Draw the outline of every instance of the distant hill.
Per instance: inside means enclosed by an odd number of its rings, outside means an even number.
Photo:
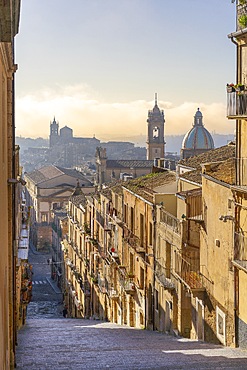
[[[182,146],[182,142],[184,137],[184,135],[169,135],[165,137],[166,145],[166,149],[165,147],[166,152],[173,152],[179,154]],[[225,145],[230,141],[234,140],[234,135],[232,134],[224,135],[226,134],[219,134],[211,133],[212,136],[214,141],[215,147],[220,147]],[[138,136],[128,137],[128,139],[126,140],[133,142],[138,146],[142,147],[146,147],[146,136],[144,135],[140,135]]]
[[[40,137],[35,139],[34,138],[16,137],[15,140],[16,144],[20,146],[21,153],[22,152],[28,148],[45,147],[49,147],[49,140]]]
[[[16,137],[16,144],[20,146],[22,152],[28,148],[41,147],[49,147],[49,139],[40,138],[34,139],[32,138]],[[166,152],[171,152],[179,154],[182,146],[182,142],[185,135],[169,135],[165,137],[166,143],[166,149],[165,147]],[[214,142],[216,148],[225,145],[230,141],[234,140],[234,134],[223,135],[225,134],[218,134],[212,133],[212,135]],[[135,144],[135,146],[140,147],[146,147],[146,135],[137,135],[139,136],[126,137],[121,140],[124,141],[128,141]]]

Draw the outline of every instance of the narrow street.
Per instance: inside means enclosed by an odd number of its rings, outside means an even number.
[[[81,369],[206,369],[247,369],[247,352],[236,349],[227,348],[196,341],[193,341],[155,332],[136,329],[98,321],[67,318],[62,317],[62,295],[52,283],[50,279],[50,267],[47,263],[48,254],[34,253],[30,251],[30,261],[33,265],[33,298],[28,308],[28,315],[26,324],[19,332],[16,359],[17,369],[24,370],[43,370],[50,369],[54,370]]]

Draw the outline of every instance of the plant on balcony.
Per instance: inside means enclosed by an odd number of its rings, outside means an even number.
[[[238,19],[239,25],[245,28],[246,26],[247,28],[247,14],[242,14]]]
[[[245,90],[245,85],[241,83],[236,84],[230,83],[232,84],[227,84],[227,91],[228,93],[235,92],[240,92]]]
[[[235,92],[235,86],[232,82],[231,84],[227,84],[227,91],[228,93]]]
[[[84,225],[84,230],[87,235],[90,235],[91,234],[91,230],[88,224],[85,222]]]
[[[247,4],[247,0],[239,0],[239,5],[246,5]]]

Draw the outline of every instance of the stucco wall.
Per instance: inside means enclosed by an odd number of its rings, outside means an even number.
[[[239,272],[239,318],[238,322],[239,330],[239,346],[245,348],[247,348],[247,293],[246,295],[247,289],[247,273],[241,270]]]

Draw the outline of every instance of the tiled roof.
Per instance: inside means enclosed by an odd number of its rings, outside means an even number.
[[[87,205],[86,204],[86,198],[84,194],[82,193],[83,194],[72,196],[71,195],[70,201],[78,207],[80,206],[80,204],[83,206]]]
[[[121,169],[140,168],[152,168],[154,162],[152,161],[154,160],[107,160],[106,163],[107,168],[117,168]]]
[[[201,167],[198,169],[186,172],[179,177],[181,178],[190,181],[199,185],[202,183],[201,171]]]
[[[145,199],[151,202],[153,201],[153,194],[156,192],[155,189],[161,186],[166,184],[170,184],[176,181],[176,173],[171,171],[165,171],[167,172],[158,173],[154,173],[144,176],[131,180],[128,181],[123,184],[123,186],[136,194],[141,196]]]
[[[73,177],[77,179],[82,181],[84,184],[91,185],[91,183],[83,174],[78,171],[74,169],[70,169],[59,167],[52,165],[48,166],[46,166],[27,174],[26,173],[26,177],[30,178],[36,185],[46,181],[60,176],[64,174],[68,176]]]
[[[182,197],[185,198],[189,197],[200,196],[202,193],[202,189],[200,188],[194,188],[196,189],[192,189],[185,191],[178,192],[177,195]]]
[[[231,142],[227,145],[211,150],[207,151],[203,153],[189,158],[183,159],[178,162],[178,166],[179,165],[196,169],[196,168],[200,168],[202,163],[207,163],[221,161],[227,160],[229,158],[233,158],[235,155],[235,144]]]
[[[206,174],[217,180],[228,184],[233,185],[235,184],[235,180],[236,170],[234,157],[229,159],[223,162],[217,163],[213,163],[211,164],[209,169],[206,169]]]

